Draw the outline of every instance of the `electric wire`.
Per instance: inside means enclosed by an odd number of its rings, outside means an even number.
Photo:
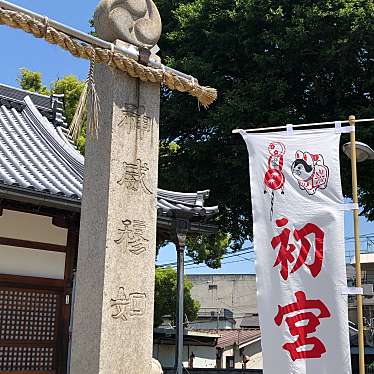
[[[253,244],[251,246],[243,248],[237,251],[229,253],[223,256],[222,260],[221,265],[244,262],[248,261],[252,262],[256,260],[253,258],[244,258],[240,255],[247,254],[245,255],[255,253]],[[204,268],[208,265],[201,263],[196,263],[193,259],[185,261],[185,269],[191,269]],[[159,268],[164,268],[168,267],[177,268],[177,262],[169,262],[171,263],[166,263],[158,265]],[[360,240],[364,239],[369,240],[367,239],[374,238],[374,233],[368,233],[360,235]],[[240,257],[243,259],[234,261],[223,261],[234,257]],[[346,243],[354,241],[354,237],[345,237],[345,240]],[[349,257],[349,254],[346,255]]]

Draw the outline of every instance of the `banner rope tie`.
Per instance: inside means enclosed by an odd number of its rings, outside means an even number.
[[[45,39],[47,36],[49,25],[49,19],[46,15],[44,18],[44,34],[43,38]]]

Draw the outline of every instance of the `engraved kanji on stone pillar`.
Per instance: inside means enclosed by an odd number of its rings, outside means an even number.
[[[147,226],[145,221],[141,221],[137,220],[132,221],[127,219],[128,220],[122,220],[122,223],[118,229],[118,238],[114,240],[116,244],[121,245],[125,251],[128,250],[132,253],[138,255],[149,250],[149,239],[145,238],[145,233],[147,230]]]
[[[96,69],[95,80],[100,103],[98,139],[87,137],[84,192],[82,202],[80,242],[79,246],[75,311],[74,318],[71,365],[71,374],[156,374],[160,373],[159,366],[152,361],[153,335],[154,282],[157,216],[156,205],[158,170],[160,84],[143,82],[105,65],[98,65]]]
[[[149,179],[151,174],[147,162],[143,162],[141,159],[137,159],[136,162],[123,162],[123,169],[121,174],[121,178],[117,181],[118,185],[125,186],[126,189],[131,190],[136,192],[140,191],[146,194],[153,194],[149,187],[150,183]]]
[[[147,298],[146,294],[136,292],[130,293],[127,298],[124,287],[120,287],[116,298],[111,300],[110,304],[112,309],[114,309],[111,316],[115,319],[121,319],[124,321],[128,321],[129,318],[136,317],[143,317],[145,314],[147,303]]]

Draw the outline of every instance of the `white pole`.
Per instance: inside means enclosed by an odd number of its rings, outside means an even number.
[[[242,132],[242,131],[247,132],[256,132],[263,131],[276,130],[287,129],[287,126],[283,125],[279,126],[267,127],[260,128],[246,129],[247,130],[237,129],[232,130],[232,133],[236,134]],[[335,124],[336,121],[330,121],[328,122],[311,123],[303,124],[292,125],[292,128],[301,128],[305,127],[322,126],[330,125]],[[371,119],[364,119],[354,121],[357,123],[362,122],[374,122],[374,118],[369,118]],[[340,123],[350,123],[349,119],[348,120],[340,121]]]

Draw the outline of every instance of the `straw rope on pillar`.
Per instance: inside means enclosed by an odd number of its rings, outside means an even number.
[[[213,88],[199,85],[195,80],[186,78],[167,69],[163,69],[161,64],[159,69],[144,65],[121,53],[113,51],[109,48],[103,48],[96,45],[81,42],[64,32],[60,31],[48,24],[48,22],[44,22],[19,11],[13,11],[0,7],[0,24],[7,25],[14,28],[20,29],[35,36],[37,38],[44,38],[48,43],[57,45],[71,53],[74,56],[85,59],[91,60],[92,56],[96,55],[96,63],[100,63],[110,65],[126,73],[130,76],[145,81],[156,83],[165,84],[169,89],[188,93],[197,98],[204,107],[211,105],[217,99],[217,90]]]

